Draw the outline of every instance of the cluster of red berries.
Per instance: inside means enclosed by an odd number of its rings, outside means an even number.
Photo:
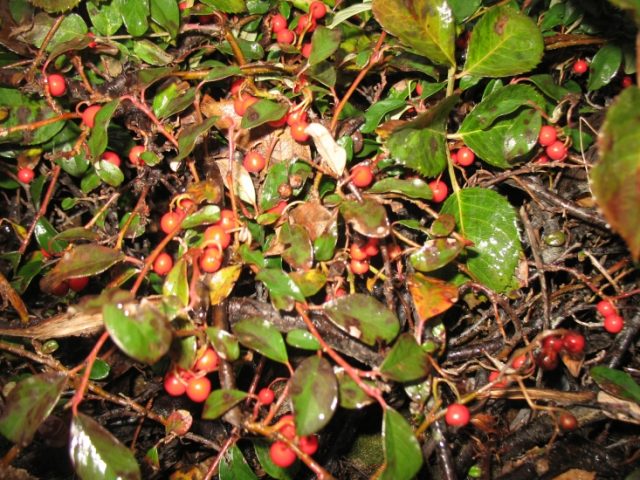
[[[273,33],[276,37],[277,42],[281,45],[292,45],[295,41],[296,35],[303,36],[307,33],[313,32],[317,27],[317,21],[322,19],[326,15],[327,11],[326,5],[321,1],[313,1],[310,5],[308,13],[297,17],[298,22],[295,28],[295,35],[293,28],[293,22],[288,25],[285,17],[280,14],[273,15],[271,18],[271,28]],[[302,45],[301,52],[305,58],[309,58],[311,51],[311,43],[309,42]]]
[[[218,354],[213,349],[208,347],[198,359],[191,370],[186,370],[177,368],[169,370],[164,377],[164,386],[165,390],[169,395],[177,397],[186,393],[189,399],[195,402],[200,403],[205,401],[211,392],[211,382],[206,376],[207,374],[217,370],[219,362]]]
[[[351,256],[350,266],[351,270],[354,274],[361,275],[369,271],[369,259],[379,254],[378,238],[371,238],[364,244],[353,243],[350,248],[350,258]]]
[[[465,426],[469,423],[470,419],[470,413],[468,407],[462,404],[457,403],[453,403],[448,406],[446,410],[445,417],[445,421],[448,425],[456,427],[460,427]]]
[[[51,293],[56,296],[63,296],[67,294],[70,289],[77,293],[78,293],[86,288],[89,282],[89,277],[76,277],[61,282],[52,289]]]
[[[624,326],[624,320],[618,313],[617,309],[610,301],[602,300],[597,304],[596,309],[604,318],[604,329],[608,332],[614,334],[620,333]]]
[[[461,147],[456,151],[451,153],[451,158],[453,163],[465,167],[469,166],[473,164],[475,160],[475,155],[473,151],[467,147]]]
[[[579,333],[571,331],[561,336],[552,335],[547,337],[543,340],[542,347],[536,358],[536,362],[539,367],[545,370],[555,370],[559,364],[558,355],[563,351],[571,355],[580,355],[584,352],[585,340],[583,336]]]
[[[282,416],[279,423],[284,425],[279,429],[279,433],[289,440],[296,443],[300,450],[308,455],[316,454],[319,444],[317,435],[297,436],[294,419],[293,415],[288,415]],[[295,462],[297,457],[294,451],[284,442],[278,440],[273,443],[270,448],[270,457],[274,464],[282,468],[287,468]]]
[[[567,148],[563,142],[557,139],[557,132],[554,126],[546,125],[541,128],[538,139],[538,143],[545,148],[545,155],[539,156],[537,162],[540,163],[547,163],[549,159],[556,161],[561,161],[565,159],[568,153]]]

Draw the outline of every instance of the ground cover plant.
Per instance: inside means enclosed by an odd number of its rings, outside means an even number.
[[[346,479],[477,478],[637,478],[639,458],[638,258],[640,254],[640,94],[637,87],[636,45],[640,6],[637,1],[327,0],[10,0],[0,3],[0,295],[0,478]]]

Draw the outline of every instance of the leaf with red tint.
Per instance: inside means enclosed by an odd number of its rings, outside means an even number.
[[[428,277],[419,273],[416,273],[408,276],[407,283],[410,292],[421,323],[444,312],[450,308],[458,300],[458,291],[456,286],[438,279]]]

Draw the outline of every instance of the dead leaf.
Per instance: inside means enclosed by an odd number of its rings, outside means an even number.
[[[11,285],[3,274],[0,272],[0,296],[2,296],[4,302],[8,302],[11,304],[18,314],[22,323],[25,324],[28,322],[29,318],[28,312],[26,307],[20,296]]]
[[[595,480],[596,476],[595,472],[591,472],[578,469],[571,469],[553,478],[553,480]]]

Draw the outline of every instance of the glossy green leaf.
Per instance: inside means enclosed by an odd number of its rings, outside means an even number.
[[[12,442],[21,447],[27,446],[33,438],[41,424],[49,415],[57,403],[66,384],[67,376],[56,373],[46,373],[30,376],[17,383],[4,400],[3,410],[0,416],[0,433]]]
[[[84,244],[75,246],[66,252],[52,270],[42,279],[41,286],[45,291],[50,292],[63,281],[72,278],[91,276],[101,273],[117,263],[121,262],[126,257],[122,251],[95,244]]]
[[[183,219],[181,225],[182,229],[189,229],[204,225],[214,224],[220,220],[220,208],[216,205],[207,205]]]
[[[311,44],[312,44],[311,53],[308,60],[310,65],[316,65],[330,57],[338,48],[340,44],[342,36],[340,29],[332,30],[323,26],[318,26],[313,34]]]
[[[112,340],[125,354],[138,361],[145,363],[152,364],[159,360],[169,349],[172,339],[172,330],[167,318],[161,311],[148,302],[143,301],[138,305],[131,304],[121,305],[108,303],[102,306],[103,319],[107,330]]]
[[[56,13],[66,11],[71,9],[77,5],[80,0],[30,0],[30,3],[38,7],[43,9],[49,13]]]
[[[239,277],[242,270],[242,265],[238,264],[234,264],[223,268],[212,274],[207,281],[207,285],[209,289],[209,296],[211,305],[217,305],[223,302],[229,296]]]
[[[298,269],[311,269],[313,262],[313,250],[309,235],[306,229],[299,225],[293,225],[285,223],[280,230],[278,237],[278,241],[283,244],[285,248],[282,254],[282,258],[292,267]]]
[[[429,272],[443,267],[448,264],[456,258],[465,246],[459,240],[452,238],[439,238],[432,240],[428,240],[421,248],[410,255],[409,260],[415,269],[422,272]]]
[[[402,42],[410,46],[418,53],[428,58],[432,62],[448,66],[455,65],[454,47],[455,35],[455,20],[452,12],[446,0],[414,0],[410,1],[394,0],[373,0],[372,5],[373,14],[376,19],[386,31],[400,38]]]
[[[92,366],[89,378],[94,381],[104,380],[108,377],[111,369],[111,366],[107,362],[99,358],[95,360]]]
[[[229,361],[234,361],[238,359],[240,354],[240,350],[238,341],[235,336],[225,330],[220,329],[216,327],[208,327],[206,330],[207,335],[211,343],[218,354],[222,358]]]
[[[203,0],[202,4],[203,3],[210,6],[215,8],[217,10],[227,13],[240,13],[246,11],[246,5],[245,0]]]
[[[406,107],[406,100],[397,98],[388,98],[372,104],[367,110],[364,115],[365,121],[364,125],[360,129],[362,133],[373,133],[387,114],[394,112]]]
[[[135,42],[133,46],[133,54],[149,65],[158,66],[165,66],[173,61],[173,56],[164,51],[164,50],[154,43],[145,39],[140,39]]]
[[[107,479],[112,480],[133,480],[142,479],[139,467],[132,452],[107,430],[90,417],[79,413],[72,418],[69,449],[72,461],[76,474],[83,480]]]
[[[180,14],[177,2],[174,0],[150,0],[150,11],[152,20],[169,33],[172,38],[176,38],[178,33],[180,21]]]
[[[256,127],[271,121],[280,120],[287,112],[289,108],[285,103],[280,103],[265,99],[261,99],[249,107],[243,116],[241,123],[242,128],[248,129]]]
[[[258,478],[246,461],[240,449],[235,444],[232,447],[228,449],[221,461],[218,472],[219,480],[258,480]]]
[[[453,215],[462,235],[473,242],[474,246],[468,248],[467,267],[480,283],[497,292],[508,292],[517,286],[516,271],[522,251],[517,228],[517,216],[514,209],[506,198],[491,190],[479,188],[468,188],[451,195],[444,203],[440,212]]]
[[[55,239],[58,233],[48,220],[44,217],[41,217],[36,223],[34,230],[34,235],[39,246],[47,252],[50,253],[57,253],[62,252],[66,247],[68,243],[61,241]]]
[[[217,120],[215,116],[207,119],[201,124],[193,126],[187,127],[181,132],[178,139],[179,149],[179,153],[175,159],[176,162],[186,158],[193,150],[200,137],[204,135],[213,127]]]
[[[409,179],[406,180],[392,177],[388,177],[376,182],[366,193],[392,193],[411,198],[429,200],[433,197],[431,189],[427,183],[421,179],[417,178]]]
[[[363,294],[352,294],[324,303],[323,309],[327,317],[342,330],[365,343],[372,346],[381,341],[389,343],[395,339],[399,332],[400,326],[399,321],[395,314],[371,296]]]
[[[326,285],[327,279],[327,275],[318,269],[311,269],[307,270],[301,270],[289,273],[290,278],[296,283],[305,297],[311,297],[317,293]]]
[[[203,419],[212,420],[218,418],[247,397],[247,393],[242,391],[230,389],[219,389],[213,391],[208,397],[204,405],[202,416]]]
[[[474,14],[482,4],[482,0],[447,0],[447,4],[448,3],[457,21],[460,23],[467,18]]]
[[[99,240],[100,236],[96,231],[88,230],[83,227],[72,227],[57,234],[53,237],[53,241],[59,241],[72,242],[82,240],[91,241],[95,241]]]
[[[307,350],[316,351],[320,349],[321,347],[320,343],[317,340],[309,331],[301,329],[296,329],[289,331],[286,335],[286,343],[296,348]]]
[[[277,268],[265,268],[256,275],[256,280],[263,282],[269,291],[273,303],[276,308],[287,310],[293,308],[293,301],[304,301],[304,296],[295,282],[291,279],[287,273]]]
[[[383,205],[382,205],[372,198],[364,198],[362,202],[352,201],[344,201],[340,206],[340,212],[346,222],[350,224],[356,232],[368,237],[378,238],[382,238],[390,234],[390,226],[386,211]]]
[[[625,241],[635,260],[640,259],[640,215],[636,215],[640,201],[640,190],[637,179],[640,174],[640,137],[638,133],[640,126],[640,89],[632,87],[624,90],[613,103],[606,114],[605,121],[599,134],[599,161],[591,170],[592,189],[597,202],[610,225]]]
[[[295,371],[291,381],[291,387],[290,392],[294,410],[296,429],[297,435],[308,435],[317,432],[329,423],[338,405],[338,384],[331,365],[325,358],[316,356],[311,356],[302,361]]]
[[[588,91],[592,91],[597,90],[609,84],[618,72],[622,63],[622,49],[616,44],[608,43],[600,48],[593,58],[589,68],[589,75],[587,83],[587,87]]]
[[[268,358],[281,363],[286,363],[288,359],[286,348],[282,335],[269,321],[255,317],[250,317],[241,320],[233,325],[232,329],[241,344],[248,348],[252,349]]]
[[[207,76],[204,81],[207,82],[212,81],[216,81],[220,80],[234,76],[242,76],[242,69],[235,65],[227,65],[221,62],[211,67]]]
[[[124,180],[124,175],[122,171],[119,167],[112,163],[105,160],[100,160],[95,166],[95,172],[98,177],[105,183],[112,186],[116,187],[120,185]]]
[[[406,283],[414,305],[415,311],[419,321],[423,322],[432,318],[446,311],[454,305],[458,298],[458,288],[453,284],[436,278],[432,278],[416,272],[408,275]]]
[[[172,83],[155,95],[152,104],[152,108],[154,113],[159,119],[166,118],[183,111],[194,103],[196,88],[189,88],[185,90],[179,88],[177,83]]]
[[[626,372],[601,365],[590,368],[590,374],[601,389],[614,396],[635,402],[640,404],[640,385]]]
[[[431,364],[429,360],[429,356],[417,343],[412,334],[404,333],[397,339],[392,348],[387,354],[384,361],[380,367],[380,372],[385,376],[392,380],[400,382],[408,382],[417,380],[426,377],[431,369]]]
[[[551,74],[537,74],[529,77],[529,80],[536,85],[540,91],[550,98],[558,102],[562,101],[566,96],[575,93],[580,93],[581,89],[579,85],[576,82],[572,81],[565,82],[562,86],[557,84]]]
[[[148,29],[149,4],[148,0],[114,0],[118,6],[119,12],[120,10],[127,32],[135,37],[143,35]]]
[[[467,58],[462,75],[493,77],[501,77],[515,75],[529,71],[536,67],[542,58],[544,50],[544,42],[540,31],[534,21],[511,6],[504,5],[491,8],[483,15],[475,26],[472,32],[467,52]]]
[[[185,307],[189,304],[189,284],[187,276],[187,265],[184,257],[180,257],[174,265],[170,272],[167,275],[163,284],[162,293],[166,296],[174,296],[178,298],[182,306]]]
[[[423,459],[420,445],[415,436],[411,427],[402,415],[391,408],[387,408],[384,412],[383,426],[382,431],[385,460],[385,468],[379,478],[382,480],[408,480],[413,479],[420,469],[422,465]]]
[[[460,98],[456,94],[444,99],[414,120],[393,131],[386,144],[390,154],[398,163],[427,177],[435,177],[443,171],[447,163],[446,150],[446,123],[450,113]]]
[[[348,409],[360,409],[375,402],[375,400],[367,395],[353,379],[343,371],[340,371],[337,376],[339,384],[339,402],[341,407]],[[369,380],[362,380],[370,386],[376,386],[373,382]]]
[[[108,142],[108,130],[109,124],[114,113],[119,104],[119,99],[115,99],[101,106],[95,117],[94,127],[92,127],[91,133],[87,141],[91,155],[96,162],[99,159],[106,149]]]
[[[267,210],[275,206],[280,202],[281,198],[278,192],[278,188],[284,183],[288,183],[289,172],[288,171],[288,166],[283,162],[271,165],[264,181],[260,198],[260,206],[262,210]]]
[[[87,12],[92,23],[98,33],[105,36],[114,35],[123,24],[123,20],[115,2],[107,3],[96,1],[88,1],[86,4]]]

